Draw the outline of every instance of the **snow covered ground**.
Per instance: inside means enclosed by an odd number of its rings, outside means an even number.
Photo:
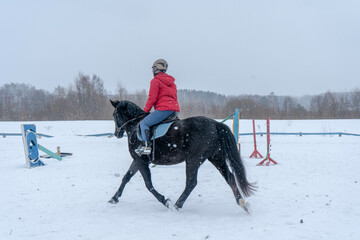
[[[91,239],[151,239],[262,239],[324,239],[329,240],[336,239],[360,239],[360,166],[359,162],[360,150],[360,137],[348,136],[272,136],[271,157],[280,164],[266,168],[255,166],[261,159],[249,159],[253,149],[252,136],[240,137],[242,154],[250,181],[257,182],[258,190],[255,195],[246,198],[251,208],[251,215],[247,215],[235,202],[232,192],[216,169],[208,161],[200,168],[197,186],[188,199],[180,212],[172,211],[165,208],[147,191],[140,174],[135,175],[126,187],[118,205],[107,204],[117,189],[123,176],[132,161],[127,148],[127,139],[120,139],[104,137],[80,137],[75,135],[114,132],[114,121],[71,121],[69,122],[35,122],[38,133],[53,135],[55,138],[42,138],[37,141],[44,146],[55,151],[58,145],[63,152],[73,152],[73,156],[64,158],[62,162],[52,159],[44,159],[46,166],[30,169],[26,168],[22,141],[21,137],[0,137],[0,239],[59,239],[64,240]],[[275,132],[337,132],[360,133],[360,120],[272,120],[270,129]],[[175,202],[185,186],[184,164],[172,166],[151,168],[154,186],[161,193]],[[20,133],[21,122],[0,122],[0,132]],[[240,120],[240,132],[252,132],[252,120]],[[261,154],[266,155],[266,137],[257,136],[258,148]],[[265,121],[256,121],[256,131],[266,131]]]

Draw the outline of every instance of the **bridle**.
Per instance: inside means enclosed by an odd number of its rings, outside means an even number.
[[[115,119],[116,123],[116,131],[119,132],[123,129],[124,131],[124,127],[129,123],[133,121],[143,117],[143,115],[142,115],[138,117],[133,118],[129,120],[124,123],[119,127],[118,126],[118,120],[120,117],[118,112],[117,112],[113,114],[116,120]]]

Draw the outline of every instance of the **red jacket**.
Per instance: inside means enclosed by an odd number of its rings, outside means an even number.
[[[160,72],[152,79],[150,83],[149,96],[147,102],[145,106],[144,111],[148,113],[154,105],[155,110],[171,111],[175,111],[180,112],[179,105],[177,99],[177,88],[175,84],[175,79],[171,76],[165,73]]]

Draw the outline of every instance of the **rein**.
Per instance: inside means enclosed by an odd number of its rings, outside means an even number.
[[[117,125],[116,127],[116,131],[120,131],[122,129],[129,123],[133,121],[138,119],[143,118],[143,115],[140,115],[142,116],[136,117],[127,121],[119,127]],[[118,113],[116,113],[116,114],[118,118]]]

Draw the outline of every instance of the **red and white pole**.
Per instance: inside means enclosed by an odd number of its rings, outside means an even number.
[[[258,152],[256,142],[256,138],[255,125],[255,121],[254,119],[252,120],[253,124],[253,132],[254,146],[254,150],[250,157],[251,158],[263,158],[263,156]]]
[[[267,124],[266,122],[267,126],[267,155],[265,159],[263,160],[258,164],[256,165],[260,166],[264,166],[262,165],[269,166],[271,163],[275,165],[278,164],[277,162],[273,160],[270,156],[270,120],[271,119],[267,118]]]

